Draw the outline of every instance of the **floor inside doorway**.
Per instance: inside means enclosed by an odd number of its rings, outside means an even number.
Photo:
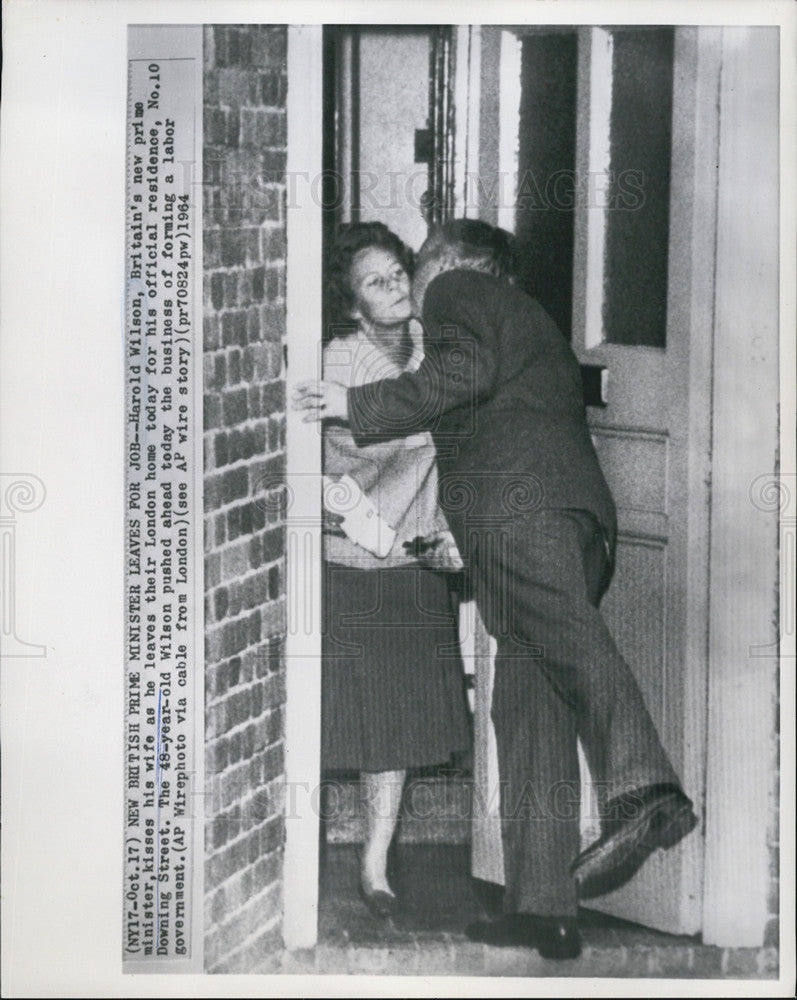
[[[389,943],[409,937],[444,935],[464,935],[465,926],[471,921],[485,918],[500,911],[500,900],[490,897],[489,886],[474,885],[469,873],[469,844],[398,844],[398,866],[397,887],[405,912],[401,917],[382,921],[373,918],[359,897],[357,844],[331,844],[322,853],[319,922],[319,937],[325,943]],[[693,945],[692,937],[668,935],[583,909],[578,917],[585,945]]]
[[[358,849],[356,844],[326,844],[321,851],[319,914],[319,943],[312,957],[295,954],[285,971],[300,971],[309,962],[318,973],[349,972],[468,975],[653,977],[690,978],[772,978],[778,974],[776,949],[725,949],[707,946],[694,937],[668,935],[583,909],[579,916],[584,948],[579,960],[559,962],[545,961],[532,949],[487,947],[469,942],[463,933],[467,923],[495,912],[496,898],[484,892],[488,887],[473,883],[469,875],[469,845],[463,844],[399,843],[397,888],[406,908],[402,917],[380,921],[371,916],[358,894]]]

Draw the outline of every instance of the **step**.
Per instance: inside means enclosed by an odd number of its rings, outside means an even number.
[[[535,951],[519,948],[495,948],[471,942],[460,936],[445,935],[405,941],[387,946],[376,944],[320,944],[314,949],[283,953],[270,959],[261,971],[294,974],[321,974],[433,976],[505,976],[539,978],[553,977],[714,980],[774,980],[778,978],[779,956],[776,948],[719,948],[698,944],[687,946],[586,946],[578,960],[554,961],[541,958]]]

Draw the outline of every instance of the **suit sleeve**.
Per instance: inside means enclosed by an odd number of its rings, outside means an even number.
[[[349,421],[357,445],[404,436],[424,430],[434,430],[441,416],[456,408],[472,407],[494,394],[497,380],[497,335],[496,316],[490,312],[489,299],[480,294],[481,275],[473,272],[457,271],[439,275],[428,287],[424,301],[425,357],[417,371],[351,388],[348,392]]]

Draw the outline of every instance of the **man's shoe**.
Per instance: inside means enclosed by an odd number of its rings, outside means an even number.
[[[609,802],[601,837],[581,853],[572,864],[570,869],[575,878],[579,897],[585,899],[604,894],[618,888],[630,879],[653,852],[660,848],[666,849],[675,845],[694,829],[698,821],[692,810],[691,800],[675,785],[651,785],[617,797]]]
[[[577,958],[581,952],[581,941],[576,919],[571,917],[543,917],[530,914],[517,913],[504,915],[501,919],[493,922],[481,921],[470,924],[466,929],[466,936],[471,940],[498,947],[527,947],[536,949],[542,957],[559,960]]]

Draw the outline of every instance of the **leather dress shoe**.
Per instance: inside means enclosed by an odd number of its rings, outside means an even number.
[[[359,893],[362,900],[373,916],[383,920],[396,915],[401,911],[401,906],[397,897],[392,893],[381,890],[368,890],[361,882],[359,886]]]
[[[582,852],[571,865],[579,897],[585,899],[604,894],[618,888],[630,879],[655,850],[674,846],[695,828],[698,821],[692,810],[691,801],[676,784],[649,785],[609,801],[601,837]]]
[[[577,958],[581,952],[581,940],[576,919],[572,917],[546,917],[523,913],[505,914],[501,919],[492,922],[482,921],[471,924],[466,928],[466,936],[471,940],[499,947],[527,947],[536,949],[542,957],[559,960]]]

